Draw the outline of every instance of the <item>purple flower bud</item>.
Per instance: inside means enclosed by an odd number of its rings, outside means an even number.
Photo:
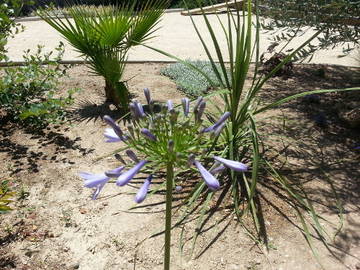
[[[181,187],[183,186],[179,186],[179,185],[175,187],[175,191],[177,192],[181,192],[183,188]]]
[[[216,174],[219,173],[225,169],[227,168],[225,166],[221,164],[222,165],[217,166],[210,170],[211,175],[212,174]]]
[[[214,191],[218,189],[219,189],[220,185],[219,181],[208,171],[201,165],[201,163],[195,160],[194,163],[197,168],[202,176],[206,184],[209,188],[210,190]]]
[[[168,112],[169,110],[170,112],[173,108],[173,104],[172,100],[168,100],[167,103]]]
[[[133,116],[131,117],[135,120],[137,120],[141,117],[140,116],[138,112],[137,105],[136,107],[135,103],[130,103],[129,107],[131,115]]]
[[[202,96],[198,97],[198,98],[194,107],[194,113],[197,113],[198,108],[201,103],[202,103],[203,99],[203,97]]]
[[[189,113],[190,103],[189,99],[187,98],[182,98],[182,104],[184,112],[184,115],[187,117]]]
[[[136,195],[134,200],[135,200],[136,203],[140,203],[144,201],[148,192],[149,187],[151,183],[153,176],[150,174],[147,178],[144,183],[139,190]]]
[[[142,104],[138,102],[135,102],[136,106],[138,110],[138,112],[140,116],[140,117],[144,117],[145,115]]]
[[[90,188],[96,187],[97,188],[95,192],[92,197],[93,200],[95,200],[99,194],[101,190],[104,186],[109,180],[110,178],[108,177],[104,174],[94,174],[83,172],[82,172],[78,174],[81,177],[85,180],[84,182],[84,186]]]
[[[155,141],[157,140],[156,136],[150,132],[151,131],[145,128],[142,128],[141,131],[142,134],[150,140]]]
[[[177,122],[178,114],[180,114],[176,111],[174,110],[176,109],[172,109],[168,112],[170,112],[170,122],[172,125],[176,123]]]
[[[188,165],[191,166],[194,164],[195,159],[195,155],[194,154],[190,154],[192,155],[189,155],[188,160]]]
[[[122,158],[120,154],[115,154],[115,156],[114,154],[115,158],[121,162],[126,165],[126,163],[123,158]]]
[[[111,126],[116,134],[120,139],[123,135],[123,132],[122,131],[118,125],[110,116],[106,115],[103,118],[104,121]]]
[[[248,166],[240,162],[235,161],[226,159],[220,157],[214,156],[214,159],[223,164],[227,167],[235,171],[244,172],[248,170]]]
[[[202,121],[201,120],[201,118],[204,112],[206,106],[206,102],[204,101],[202,101],[199,106],[197,111],[195,113],[195,118],[196,122]]]
[[[215,124],[209,127],[202,130],[202,132],[209,132],[215,130],[223,124],[224,124],[226,120],[230,117],[231,113],[229,112],[225,112]],[[221,131],[217,133],[219,133],[222,131],[220,130]]]
[[[151,101],[150,90],[148,88],[144,88],[144,94],[146,98],[148,105],[150,105]]]
[[[223,123],[219,126],[215,128],[213,132],[214,132],[215,137],[218,137],[226,125],[225,121],[224,123]]]
[[[173,140],[169,140],[168,145],[168,150],[169,152],[173,152],[174,150],[174,141]]]
[[[119,176],[116,182],[116,185],[121,186],[123,186],[129,183],[131,180],[141,169],[147,162],[146,160],[143,160],[138,163],[132,168],[126,172],[125,172]]]
[[[127,151],[126,149],[126,153],[131,160],[137,163],[139,162],[139,160],[137,156],[132,150],[128,149]]]
[[[106,171],[105,174],[107,177],[113,178],[116,178],[120,176],[122,171],[125,167],[123,166],[121,166],[112,170]]]

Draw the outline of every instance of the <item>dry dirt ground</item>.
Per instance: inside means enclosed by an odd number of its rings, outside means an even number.
[[[0,217],[0,269],[139,269],[162,269],[163,234],[148,239],[149,235],[162,231],[164,218],[163,194],[151,196],[138,208],[128,210],[135,205],[133,198],[141,178],[129,186],[120,188],[110,184],[105,187],[97,201],[91,201],[92,191],[83,187],[78,172],[85,171],[97,173],[116,166],[118,162],[111,154],[118,145],[104,143],[103,132],[106,126],[101,120],[101,116],[109,114],[116,118],[118,112],[104,105],[103,82],[99,77],[89,76],[85,66],[74,66],[69,72],[69,78],[63,81],[62,88],[80,87],[82,91],[77,94],[75,106],[71,109],[70,122],[64,125],[52,126],[36,134],[2,120],[0,130],[0,158],[2,162],[0,169],[0,180],[9,179],[18,193],[13,205],[15,210]],[[359,93],[351,94],[328,94],[315,101],[300,99],[264,114],[259,119],[264,140],[268,145],[266,153],[279,170],[295,185],[301,183],[319,214],[325,218],[322,222],[330,234],[329,247],[325,247],[312,229],[313,243],[323,268],[328,270],[351,269],[360,269],[360,152],[353,148],[360,143],[360,131],[349,128],[338,115],[349,106],[359,105]],[[245,269],[321,269],[302,233],[301,224],[293,207],[280,188],[268,175],[261,175],[258,198],[263,214],[262,230],[269,247],[253,241],[232,215],[230,201],[212,215],[202,227],[192,257],[190,252],[197,221],[191,221],[173,230],[172,269],[224,269],[228,270]],[[296,66],[294,74],[291,78],[273,78],[265,86],[261,100],[268,102],[287,95],[314,89],[360,86],[356,76],[359,70],[342,67]],[[155,100],[164,101],[171,98],[178,103],[183,95],[172,81],[160,75],[159,71],[162,66],[158,64],[132,64],[127,67],[125,78],[131,78],[128,83],[131,91],[136,98],[144,103],[142,88],[149,87]],[[179,248],[181,233],[185,239],[182,257]],[[332,239],[340,224],[341,212],[343,223],[342,230]],[[243,222],[249,225],[252,221],[246,217]],[[318,122],[326,116],[326,123]]]

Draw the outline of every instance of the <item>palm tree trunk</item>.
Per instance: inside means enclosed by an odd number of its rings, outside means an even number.
[[[106,80],[105,81],[105,86],[106,102],[111,103],[118,107],[121,104],[120,97],[117,95],[116,90],[112,83],[110,81]]]

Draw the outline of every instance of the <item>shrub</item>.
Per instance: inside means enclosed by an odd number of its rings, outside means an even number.
[[[210,62],[206,61],[194,61],[186,60],[186,62],[191,64],[195,66],[210,77],[214,83],[212,86],[207,79],[200,73],[192,69],[188,66],[182,63],[178,63],[172,64],[166,67],[161,70],[161,74],[169,77],[175,81],[179,89],[188,95],[195,96],[199,96],[205,93],[210,89],[221,85],[215,74],[213,70]],[[221,66],[217,65],[219,71]]]
[[[6,55],[6,51],[5,47],[7,43],[8,38],[15,34],[23,29],[19,24],[16,24],[14,19],[17,15],[20,7],[20,1],[18,0],[6,0],[1,4],[0,5],[0,62],[6,60],[4,61],[8,60]]]
[[[63,44],[56,48],[58,54],[54,59],[50,59],[52,52],[42,54],[42,47],[38,45],[38,49],[35,55],[30,55],[30,50],[26,51],[23,57],[26,64],[22,67],[11,67],[4,69],[4,75],[0,81],[0,104],[3,110],[5,110],[7,115],[12,121],[25,123],[28,125],[42,127],[52,122],[56,122],[64,119],[65,115],[64,108],[68,105],[72,104],[73,100],[72,96],[74,90],[68,91],[67,97],[55,98],[57,87],[60,79],[66,75],[66,67],[62,67],[59,63],[64,53]]]

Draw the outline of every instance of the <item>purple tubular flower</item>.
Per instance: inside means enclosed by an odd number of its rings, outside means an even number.
[[[116,178],[120,176],[121,175],[121,171],[126,167],[122,166],[121,166],[112,170],[106,171],[105,174],[107,177],[113,178]]]
[[[151,99],[150,92],[148,88],[144,88],[144,94],[146,98],[148,105],[150,105],[151,101]]]
[[[204,129],[202,132],[209,132],[215,130],[219,127],[223,125],[228,118],[230,117],[231,113],[229,112],[225,112],[215,124],[209,127]],[[220,130],[221,131],[217,133],[219,133],[222,131]]]
[[[104,186],[109,180],[110,178],[104,174],[93,174],[84,172],[80,172],[82,173],[79,173],[79,176],[84,179],[84,186],[88,188],[92,188],[96,187],[97,188],[95,192],[92,197],[93,200],[95,200]]]
[[[137,163],[139,162],[139,160],[137,156],[132,150],[128,149],[127,151],[126,149],[126,153],[130,159]]]
[[[219,126],[214,129],[214,133],[215,137],[219,136],[220,134],[224,128],[226,124],[225,122],[223,123]]]
[[[92,200],[96,200],[100,192],[105,185],[105,183],[98,185],[97,188],[94,193],[92,197]]]
[[[357,150],[360,150],[360,146],[358,146],[353,149]]]
[[[223,164],[227,167],[235,171],[242,172],[244,172],[248,170],[248,166],[243,163],[231,160],[225,159],[220,157],[214,156],[214,159],[219,162]]]
[[[122,140],[114,130],[115,129],[110,128],[106,128],[104,134],[104,135],[106,138],[105,142],[118,142]]]
[[[138,102],[134,103],[136,104],[140,117],[146,116],[145,115],[142,104]]]
[[[199,97],[198,98],[194,107],[194,112],[197,113],[198,108],[202,101],[203,101],[203,97],[201,96]]]
[[[130,103],[129,107],[130,111],[131,114],[133,119],[136,120],[137,120],[141,117],[140,116],[138,113],[137,106],[136,107],[135,103],[131,102],[133,103]]]
[[[194,154],[190,154],[188,158],[188,165],[191,166],[194,164],[195,160],[195,155]]]
[[[187,116],[188,116],[190,107],[190,102],[188,98],[182,98],[182,104],[184,112],[184,115]]]
[[[201,163],[195,160],[194,163],[197,168],[202,176],[206,184],[209,188],[210,190],[214,191],[218,189],[219,189],[220,185],[219,181],[208,171],[201,165]]]
[[[151,181],[153,177],[154,176],[150,174],[147,178],[144,183],[139,190],[136,195],[134,200],[135,200],[136,203],[140,203],[143,202],[147,195],[149,187],[151,183]]]
[[[126,172],[125,172],[119,176],[116,182],[116,185],[121,186],[123,186],[129,183],[131,180],[141,169],[147,162],[146,160],[143,160],[138,163],[132,168]]]
[[[197,111],[195,113],[195,118],[198,123],[200,121],[203,114],[206,106],[206,102],[204,101],[202,101],[199,106]]]
[[[210,170],[211,175],[212,174],[216,174],[219,173],[225,169],[227,168],[222,164]]]
[[[168,111],[171,111],[173,108],[173,104],[172,100],[168,100],[167,103]]]
[[[145,128],[142,128],[141,131],[142,134],[150,140],[155,141],[157,140],[156,136],[150,132],[151,131]]]
[[[110,116],[106,115],[103,118],[104,121],[112,127],[114,131],[118,136],[120,139],[123,135],[123,132],[122,131],[118,125]]]

